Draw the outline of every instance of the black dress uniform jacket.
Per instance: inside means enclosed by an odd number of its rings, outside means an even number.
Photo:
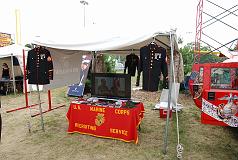
[[[28,52],[27,62],[26,71],[27,75],[27,79],[29,79],[28,83],[31,84],[41,84],[39,85],[49,84],[51,79],[52,81],[53,79],[53,64],[50,52],[46,49],[42,47],[38,47],[33,49]]]
[[[135,76],[136,70],[137,68],[138,70],[139,64],[139,57],[136,55],[132,53],[132,54],[126,56],[126,59],[124,71],[125,74],[128,67],[128,74],[132,75],[130,76]]]
[[[160,78],[161,72],[163,73],[163,77],[167,77],[168,73],[167,65],[166,60],[166,49],[163,48],[158,46],[154,43],[152,43],[147,46],[142,47],[140,50],[140,71],[144,72],[143,73],[143,82],[142,86],[143,90],[152,91],[158,91],[158,89]]]

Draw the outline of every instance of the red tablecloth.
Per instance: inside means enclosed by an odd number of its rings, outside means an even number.
[[[109,138],[121,140],[127,142],[131,142],[138,143],[138,137],[137,128],[143,118],[144,108],[143,103],[137,104],[137,107],[131,109],[123,108],[114,108],[98,106],[93,106],[86,104],[77,104],[72,102],[67,113],[68,123],[69,121],[68,133],[72,133],[76,132],[90,135],[98,137]]]

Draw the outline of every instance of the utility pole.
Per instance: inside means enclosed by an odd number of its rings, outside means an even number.
[[[83,5],[84,5],[84,29],[85,27],[85,5],[86,5],[90,4],[86,1],[83,0],[79,2]]]
[[[20,10],[19,9],[15,9],[16,23],[16,38],[15,36],[16,40],[16,44],[21,44],[21,27],[20,14]]]

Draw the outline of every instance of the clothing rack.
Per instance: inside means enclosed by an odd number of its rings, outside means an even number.
[[[26,71],[26,61],[25,63],[26,58],[25,54],[25,50],[24,49],[22,50],[23,54],[23,74],[24,78],[23,79],[24,85],[25,103],[26,103],[24,107],[21,107],[13,109],[6,111],[6,113],[14,112],[14,111],[30,108],[37,105],[41,105],[39,104],[35,104],[29,105],[28,94],[27,88]],[[64,104],[62,105],[57,106],[53,108],[52,107],[51,96],[51,92],[52,91],[48,90],[48,110],[44,111],[43,111],[40,113],[34,114],[36,115],[31,115],[31,117],[34,117],[45,113],[61,107],[65,106]],[[44,130],[44,126],[42,126],[43,131]],[[43,102],[38,102],[41,103],[45,103]],[[29,129],[30,131],[30,128]]]

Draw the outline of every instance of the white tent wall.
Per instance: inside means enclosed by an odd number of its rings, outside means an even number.
[[[27,56],[27,51],[30,49],[23,46],[15,44],[12,45],[4,47],[1,47],[0,50],[0,62],[6,60],[7,60],[9,68],[12,68],[11,61],[11,56],[15,56],[18,60],[19,61],[19,65],[22,71],[22,73],[18,73],[20,72],[19,69],[16,69],[15,76],[17,76],[19,74],[23,75],[23,49],[25,50],[26,58]],[[8,61],[9,58],[9,63]]]
[[[43,89],[45,90],[52,89],[68,85],[72,84],[79,83],[80,79],[80,72],[82,60],[82,52],[78,51],[71,50],[55,49],[51,48],[47,48],[50,52],[52,57],[54,70],[54,76],[52,81],[48,85],[44,85]]]
[[[48,48],[50,51],[52,56],[54,68],[54,80],[51,81],[51,84],[47,85],[46,84],[43,88],[44,90],[56,88],[75,83],[79,83],[81,65],[82,57],[83,52],[71,50],[63,50]],[[23,75],[23,48],[25,51],[25,61],[27,58],[27,51],[31,49],[18,45],[14,44],[9,46],[0,48],[0,64],[4,63],[3,62],[7,63],[11,71],[13,71],[12,68],[11,59],[11,55],[15,56],[18,60],[19,62],[19,66],[14,66],[14,73],[15,77],[19,75]],[[35,85],[28,85],[28,91],[31,91],[36,89]],[[89,52],[85,52],[83,53],[88,53]]]
[[[3,57],[5,58],[0,58],[0,65],[4,64],[2,63],[7,63],[7,64],[10,69],[11,74],[13,71],[15,75],[15,77],[18,76],[23,76],[21,69],[19,65],[17,66],[14,65],[14,69],[12,69],[11,61],[11,57]],[[2,70],[0,70],[0,74],[2,75]]]
[[[10,45],[5,47],[1,47],[0,50],[0,59],[6,60],[7,57],[10,58],[10,62],[7,63],[10,69],[12,78],[13,78],[13,81],[14,93],[16,93],[15,78],[19,73],[19,69],[16,69],[15,71],[15,67],[13,65],[13,56],[14,56],[18,59],[21,70],[22,68],[22,73],[23,73],[23,65],[22,61],[23,61],[22,57],[23,49],[27,51],[29,49],[25,47],[20,45],[14,44],[12,45]],[[18,73],[16,73],[17,71]],[[20,74],[22,75],[24,74],[22,74]]]

